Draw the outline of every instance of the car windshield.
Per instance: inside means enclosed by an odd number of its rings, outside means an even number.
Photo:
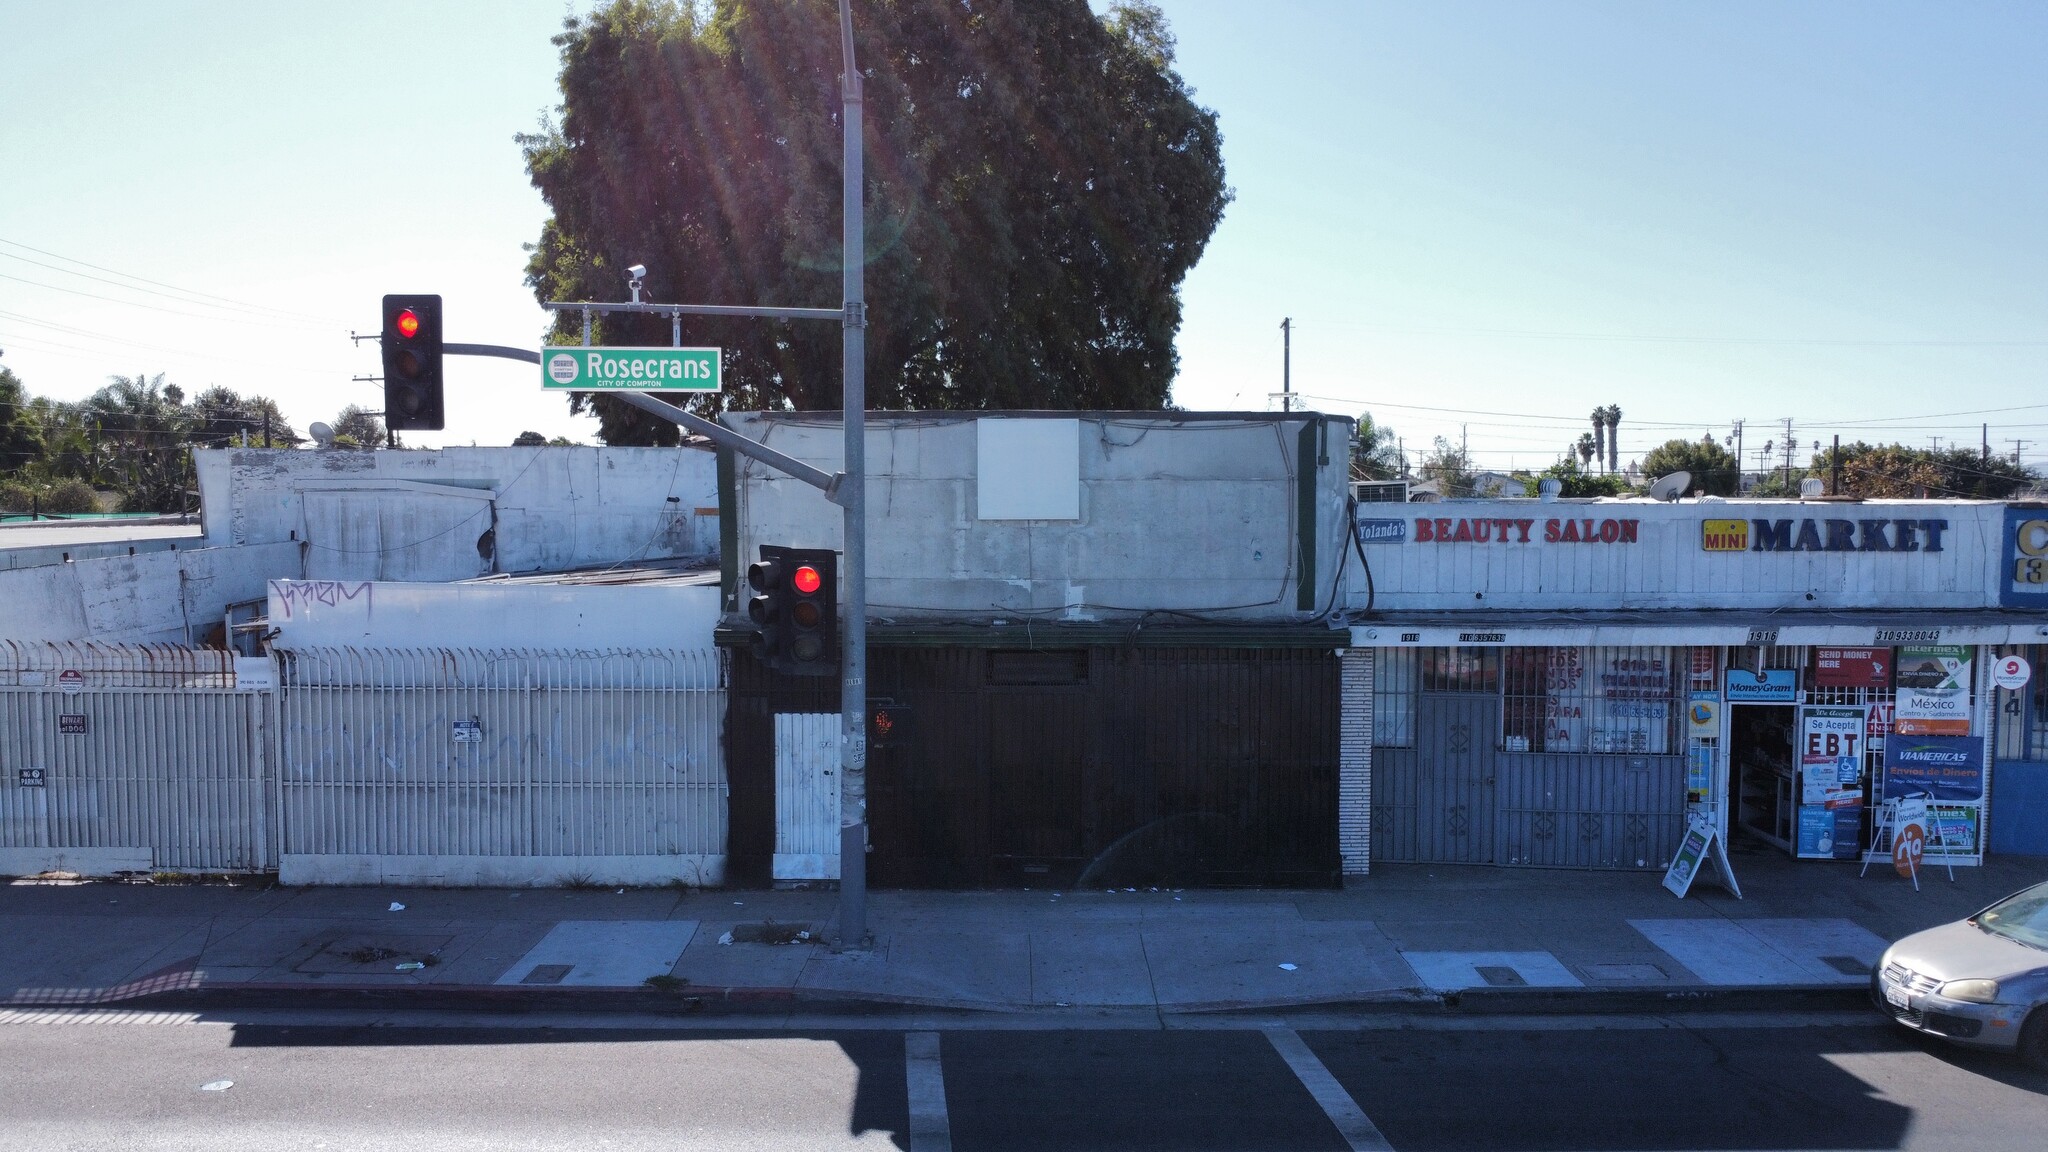
[[[1976,925],[1988,932],[2048,951],[2048,884],[2042,884],[2022,891],[1995,904],[1974,918]]]

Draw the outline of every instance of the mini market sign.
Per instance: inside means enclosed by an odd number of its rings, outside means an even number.
[[[541,365],[544,389],[715,392],[721,391],[722,349],[714,347],[574,347],[553,346],[541,350]]]

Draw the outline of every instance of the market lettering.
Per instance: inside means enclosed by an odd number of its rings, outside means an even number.
[[[1798,521],[1757,519],[1751,522],[1748,550],[1758,552],[1943,552],[1943,534],[1950,528],[1948,519],[1822,519],[1806,518]],[[1726,551],[1741,550],[1732,544],[1744,534],[1729,528],[1716,531],[1716,527],[1740,522],[1712,521],[1703,533],[1703,550]]]

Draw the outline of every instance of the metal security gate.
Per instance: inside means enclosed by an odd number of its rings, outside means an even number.
[[[1416,702],[1415,748],[1382,750],[1375,756],[1373,792],[1374,857],[1394,862],[1493,863],[1496,857],[1496,792],[1500,755],[1495,746],[1500,726],[1500,698],[1494,693],[1422,694]]]
[[[840,876],[840,840],[841,806],[839,739],[842,716],[836,713],[777,713],[774,734],[776,835],[772,877],[777,880],[837,880]]]
[[[125,871],[258,872],[275,866],[275,846],[271,810],[272,698],[269,660],[243,660],[240,688],[233,654],[161,645],[27,644],[0,643],[0,875],[35,874],[51,870],[101,875]]]
[[[724,700],[722,659],[716,652],[306,649],[284,653],[281,877],[288,883],[538,884],[543,883],[721,884],[724,874],[727,790],[721,741]]]
[[[871,649],[868,698],[895,706],[900,728],[868,750],[869,877],[877,887],[1330,885],[1340,881],[1337,829],[1338,661],[1329,648],[1117,647],[1006,649],[877,646]],[[831,710],[837,685],[772,675],[742,650],[735,651],[728,745],[735,769],[733,865],[745,874],[766,877],[775,852],[775,718],[782,713]]]

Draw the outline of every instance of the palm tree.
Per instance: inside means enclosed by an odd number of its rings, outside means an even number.
[[[1618,405],[1608,405],[1607,410],[1607,443],[1609,471],[1619,471],[1618,452],[1618,426],[1622,416],[1622,412]]]
[[[1597,449],[1594,435],[1590,433],[1582,433],[1576,446],[1576,451],[1581,461],[1583,467],[1588,469]]]
[[[1605,416],[1606,410],[1604,406],[1595,408],[1591,413],[1593,450],[1588,459],[1600,459],[1604,461],[1605,455]]]

